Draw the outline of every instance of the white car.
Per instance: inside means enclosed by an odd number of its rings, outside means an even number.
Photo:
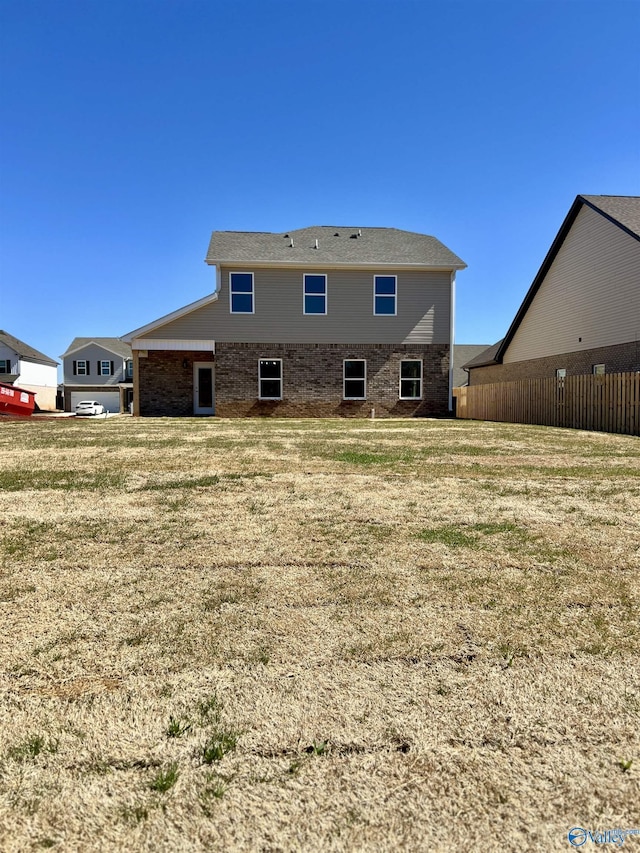
[[[96,401],[81,401],[76,405],[75,410],[76,416],[88,416],[104,414],[106,410],[104,406]]]

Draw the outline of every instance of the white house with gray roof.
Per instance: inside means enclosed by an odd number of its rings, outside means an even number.
[[[57,362],[4,330],[0,330],[0,382],[35,392],[35,404],[41,411],[55,411],[56,407],[57,379]]]
[[[75,406],[82,400],[95,400],[103,405],[107,411],[116,413],[129,411],[130,404],[133,398],[133,364],[131,347],[118,338],[112,337],[75,337],[65,352],[60,356],[63,362],[64,405],[66,411],[75,411]]]
[[[132,349],[134,362],[134,413],[145,415],[221,415],[335,416],[394,415],[442,415],[451,409],[451,354],[453,337],[455,275],[466,264],[434,237],[390,228],[319,226],[284,232],[213,232],[205,261],[215,274],[215,289],[208,295],[123,336]]]

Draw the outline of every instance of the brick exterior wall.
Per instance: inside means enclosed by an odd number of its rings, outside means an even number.
[[[206,352],[154,351],[150,350],[146,357],[137,357],[134,362],[137,361],[137,385],[139,404],[139,414],[143,416],[193,416],[194,403],[193,396],[193,362],[213,362],[213,353]]]
[[[150,416],[193,416],[193,361],[214,361],[215,415],[222,417],[251,416],[296,417],[369,417],[373,407],[376,417],[405,417],[446,415],[448,411],[449,344],[427,345],[259,344],[250,343],[217,343],[215,361],[210,353],[149,351],[147,358],[138,358],[139,414]],[[283,400],[275,401],[258,400],[258,362],[259,358],[283,360]],[[343,360],[350,358],[367,360],[367,399],[363,401],[343,401]],[[419,401],[399,401],[399,381],[400,361],[405,358],[423,359],[423,398]]]
[[[568,376],[575,375],[591,374],[593,364],[604,364],[606,374],[640,370],[640,341],[611,346],[516,362],[492,365],[470,369],[470,385],[477,385],[526,379],[555,377],[557,368],[565,368]]]

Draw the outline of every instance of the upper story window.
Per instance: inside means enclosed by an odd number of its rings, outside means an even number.
[[[595,375],[604,375],[605,373],[605,364],[603,363],[598,363],[600,364],[596,364],[592,365],[592,373]]]
[[[306,315],[327,315],[327,276],[323,274],[305,274],[303,287],[304,289],[304,296],[303,313]]]
[[[126,378],[128,379],[132,379],[133,377],[133,360],[131,359],[127,359],[126,362]]]
[[[77,360],[73,362],[73,374],[81,376],[89,375],[90,371],[89,360]]]
[[[260,359],[258,365],[258,372],[259,398],[269,400],[282,400],[282,359]]]
[[[400,399],[411,400],[422,399],[422,360],[407,360],[400,361]]]
[[[366,360],[362,359],[352,359],[343,361],[343,398],[346,400],[362,400],[366,399]]]
[[[382,315],[393,316],[397,314],[397,276],[393,275],[376,275],[374,278],[374,315]]]
[[[254,278],[253,273],[239,272],[230,272],[230,309],[231,313],[237,313],[254,314]]]
[[[113,375],[114,369],[114,365],[113,361],[106,360],[102,360],[98,362],[98,375],[102,376],[106,376]]]
[[[0,373],[5,374],[11,374],[11,361],[8,359],[0,359]]]

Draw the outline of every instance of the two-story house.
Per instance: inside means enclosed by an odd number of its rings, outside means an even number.
[[[625,196],[577,195],[564,221],[504,338],[464,365],[469,372],[471,385],[537,378],[561,378],[572,375],[613,373],[640,370],[640,197]]]
[[[216,271],[215,292],[123,336],[132,347],[134,362],[134,414],[160,416],[185,415],[370,416],[445,415],[451,408],[451,353],[453,338],[455,274],[467,265],[434,237],[395,229],[319,226],[281,233],[249,232],[213,232],[205,261]]]
[[[13,385],[34,392],[36,406],[42,411],[55,411],[56,407],[57,379],[57,362],[5,331],[0,329],[0,382]]]
[[[118,338],[110,337],[75,337],[65,352],[61,356],[63,364],[64,404],[65,411],[74,411],[77,403],[83,400],[95,400],[103,405],[108,412],[127,412],[133,397],[133,360],[130,346]]]

